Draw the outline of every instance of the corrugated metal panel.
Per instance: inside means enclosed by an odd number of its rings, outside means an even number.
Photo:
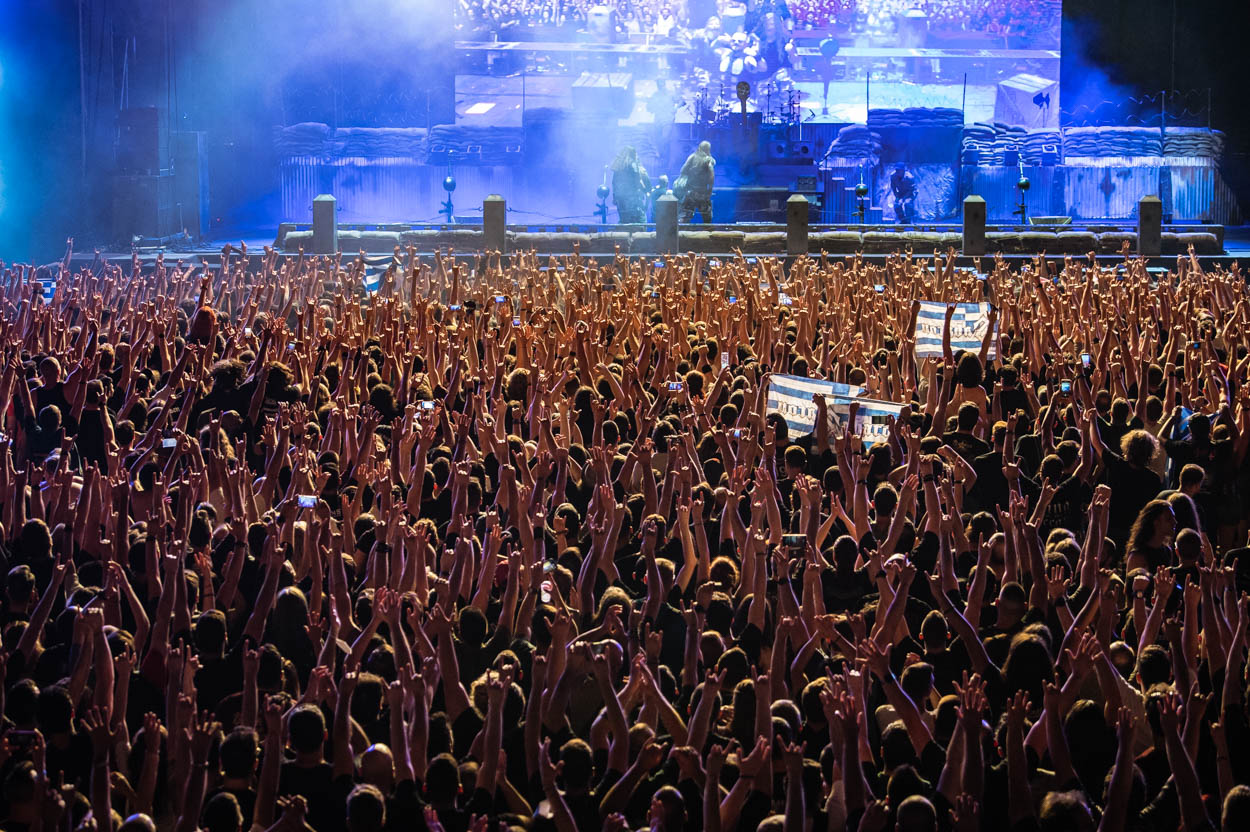
[[[319,192],[320,159],[314,157],[287,157],[280,164],[280,187],[282,211],[281,220],[287,222],[311,222],[312,200]]]
[[[1131,164],[1123,166],[1105,163],[1091,166],[1066,165],[1065,200],[1069,214],[1076,219],[1126,219],[1135,217],[1138,203],[1143,196],[1160,194],[1160,164]]]
[[[1019,216],[1015,214],[1019,203],[1019,193],[1016,187],[1022,170],[1014,166],[965,166],[961,169],[960,202],[965,196],[978,195],[986,201],[987,221],[994,223],[1019,223]],[[1062,166],[1025,166],[1023,172],[1031,181],[1026,200],[1029,216],[1068,216],[1064,195],[1064,171]]]
[[[1226,225],[1240,224],[1240,214],[1235,196],[1223,181],[1219,171],[1210,159],[1174,159],[1169,171],[1172,196],[1173,221],[1200,221]]]
[[[419,164],[410,159],[368,159],[351,157],[329,160],[312,157],[290,157],[280,163],[282,221],[310,222],[312,198],[321,193],[333,193],[338,202],[340,223],[416,222],[436,219],[446,194],[441,185],[448,171],[447,166]],[[493,193],[513,195],[513,168],[508,166],[456,166],[450,169],[458,183],[452,198],[458,214],[471,214],[480,210],[483,198]]]
[[[418,165],[406,159],[368,159],[347,157],[333,160],[332,192],[338,200],[341,222],[393,222],[417,219],[435,215],[438,207],[429,205],[428,166]]]

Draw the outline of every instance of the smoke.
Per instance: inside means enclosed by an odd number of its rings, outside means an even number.
[[[1100,35],[1105,37],[1105,28],[1096,23],[1086,22],[1075,16],[1069,16],[1064,19],[1062,46],[1061,103],[1061,126],[1080,126],[1096,124],[1126,124],[1128,115],[1135,115],[1138,108],[1133,99],[1135,92],[1132,88],[1113,79],[1106,69],[1108,63],[1100,54]]]

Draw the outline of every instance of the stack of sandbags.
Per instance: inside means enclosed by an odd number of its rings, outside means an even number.
[[[964,115],[959,109],[942,107],[934,108],[911,107],[903,109],[874,108],[868,111],[868,125],[875,128],[896,127],[910,128],[915,127],[961,127],[964,122]]]
[[[283,127],[274,127],[274,142],[277,155],[281,158],[307,156],[321,156],[331,151],[328,147],[333,130],[325,123],[305,122]]]
[[[1220,131],[1203,128],[1170,128],[1166,129],[1163,139],[1163,155],[1178,157],[1204,157],[1217,159],[1223,154],[1224,134]]]
[[[880,155],[882,143],[880,134],[872,131],[866,125],[847,125],[839,130],[838,136],[831,144],[826,154],[826,158],[859,160],[870,159],[875,164]]]
[[[1157,128],[1100,126],[1067,128],[1064,132],[1063,156],[1068,157],[1109,157],[1162,156],[1163,147],[1160,132]]]
[[[980,165],[1004,165],[1004,151],[1011,150],[1022,151],[1022,146],[1028,136],[1028,131],[1024,128],[998,123],[994,124],[976,123],[964,127],[961,146],[967,161],[975,154]]]
[[[1021,160],[1026,164],[1041,164],[1043,160],[1043,147],[1052,146],[1058,153],[1062,144],[1062,135],[1058,129],[1035,129],[1029,130],[1020,146]]]
[[[337,157],[386,158],[401,158],[412,159],[424,156],[426,132],[425,128],[384,128],[350,127],[336,130],[332,140],[333,152]]]
[[[432,161],[488,165],[512,164],[519,160],[520,153],[509,152],[508,148],[520,149],[524,136],[520,127],[477,127],[462,125],[438,125],[431,128],[428,141],[428,148]]]

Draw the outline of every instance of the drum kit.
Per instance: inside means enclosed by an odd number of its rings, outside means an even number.
[[[802,120],[801,92],[787,81],[768,79],[748,91],[746,106],[748,112],[760,113],[762,124],[793,125],[800,124]],[[723,81],[718,85],[708,83],[696,88],[692,100],[687,101],[687,105],[694,116],[694,124],[703,127],[728,127],[741,117],[742,107],[739,88],[745,81],[732,86],[728,81]]]

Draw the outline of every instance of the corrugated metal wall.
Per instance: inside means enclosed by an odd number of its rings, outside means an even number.
[[[346,223],[418,222],[436,219],[446,195],[441,184],[449,169],[445,166],[420,164],[408,159],[368,159],[351,157],[329,160],[313,157],[291,157],[281,163],[281,199],[284,221],[310,222],[312,200],[318,193],[334,193],[339,207],[339,221]],[[479,213],[483,198],[495,192],[507,196],[514,192],[514,168],[503,166],[455,166],[450,169],[458,184],[452,198],[458,214]]]
[[[1142,197],[1150,195],[1164,196],[1160,176],[1163,166],[1162,157],[1143,157],[1139,159],[1120,157],[1106,157],[1095,159],[1083,159],[1074,164],[1072,159],[1068,159],[1065,188],[1065,199],[1069,214],[1075,219],[1089,220],[1104,219],[1128,219],[1136,216],[1138,203]]]
[[[1174,221],[1200,221],[1226,225],[1238,225],[1241,221],[1237,200],[1232,192],[1223,181],[1213,159],[1203,157],[1168,158],[1171,195],[1171,209]]]
[[[1019,216],[1014,214],[1019,204],[1018,182],[1021,172],[1020,168],[1011,166],[965,166],[961,169],[960,200],[969,195],[979,195],[986,201],[987,221],[998,223],[1019,223]],[[1064,172],[1062,166],[1025,166],[1023,172],[1031,180],[1026,202],[1030,216],[1067,216],[1064,198]]]

